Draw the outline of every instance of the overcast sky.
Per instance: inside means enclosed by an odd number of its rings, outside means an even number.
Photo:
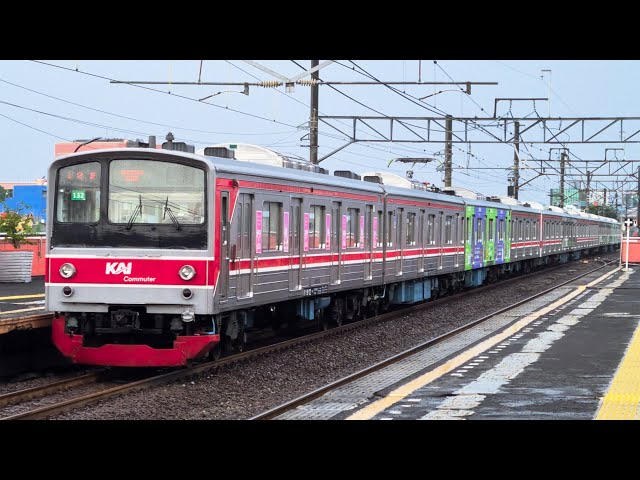
[[[160,143],[170,129],[176,140],[194,144],[198,148],[221,142],[250,143],[309,158],[305,129],[309,118],[310,88],[298,85],[291,94],[283,88],[250,87],[248,96],[241,93],[243,86],[203,86],[151,85],[148,89],[113,83],[108,80],[187,81],[220,82],[257,82],[276,78],[242,61],[205,60],[201,69],[201,60],[131,61],[45,60],[40,63],[29,61],[0,61],[0,120],[4,150],[0,163],[0,181],[30,181],[45,176],[57,142],[98,137],[143,139],[156,134]],[[493,61],[427,60],[359,61],[341,60],[320,70],[323,81],[367,81],[366,73],[383,81],[421,81],[498,82],[497,86],[472,86],[471,96],[456,90],[455,86],[395,85],[405,96],[384,86],[324,86],[320,87],[320,115],[437,116],[492,117],[495,98],[548,97],[549,102],[512,102],[499,102],[498,116],[532,117],[539,116],[566,117],[640,116],[640,99],[636,89],[640,81],[640,61]],[[352,144],[322,162],[322,166],[331,170],[346,169],[360,173],[385,170],[403,175],[412,166],[388,162],[396,157],[431,157],[437,161],[414,166],[414,178],[443,186],[443,174],[437,169],[445,151],[442,143],[362,143]],[[453,184],[491,195],[506,195],[509,173],[507,169],[514,163],[512,145],[456,144],[453,150]],[[547,202],[549,189],[558,187],[558,176],[550,170],[551,175],[538,178],[521,189],[520,199]],[[320,157],[347,143],[347,136],[320,122]],[[558,158],[557,145],[528,144],[521,150],[525,167],[540,165],[526,162],[529,158]],[[604,159],[605,149],[622,145],[568,145],[578,158]],[[258,61],[288,79],[304,71],[291,60]],[[608,158],[638,159],[636,144],[628,144],[624,151],[610,152]],[[359,129],[360,138],[380,138],[362,125]],[[333,124],[347,134],[351,131],[349,122]],[[523,183],[536,175],[525,168],[521,174]],[[296,60],[308,69],[310,60]],[[576,133],[563,138],[578,138]]]

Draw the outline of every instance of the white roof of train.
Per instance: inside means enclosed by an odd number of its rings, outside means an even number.
[[[489,206],[493,208],[508,208],[515,211],[532,211],[538,213],[553,212],[558,215],[567,217],[584,216],[556,207],[548,207],[544,210],[518,205],[511,205],[505,202],[495,202],[471,199],[450,195],[411,188],[411,181],[407,179],[406,183],[401,182],[397,179],[390,180],[397,185],[381,184],[319,173],[287,168],[282,168],[282,162],[286,157],[266,148],[243,144],[232,144],[237,146],[243,159],[228,159],[216,157],[205,156],[201,153],[194,154],[185,152],[158,149],[152,150],[145,148],[127,148],[127,150],[142,153],[151,153],[170,156],[177,155],[208,163],[211,168],[226,173],[270,177],[277,177],[292,181],[331,185],[344,188],[357,188],[358,190],[381,194],[385,191],[398,195],[410,196],[458,204],[481,205]],[[53,164],[71,157],[90,155],[101,152],[123,153],[122,147],[102,150],[85,151],[57,157]],[[616,219],[588,214],[592,218],[608,223],[619,223]],[[391,179],[395,176],[402,180],[400,176],[384,172],[384,179]],[[380,172],[362,175],[380,175]],[[275,170],[273,166],[279,166],[281,170]],[[220,144],[216,146],[227,146],[231,144]],[[204,152],[204,148],[198,151]]]

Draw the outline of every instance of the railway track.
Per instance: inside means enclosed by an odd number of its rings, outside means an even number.
[[[57,415],[99,401],[134,391],[168,383],[229,364],[246,360],[276,351],[288,348],[349,330],[363,327],[370,324],[382,322],[437,305],[454,301],[464,295],[475,295],[502,286],[506,281],[502,281],[486,286],[477,288],[409,307],[404,308],[370,318],[331,329],[302,336],[274,344],[252,349],[223,358],[216,361],[203,363],[186,368],[144,378],[75,397],[66,400],[2,418],[0,420],[41,419]],[[612,264],[616,259],[535,295],[493,313],[437,338],[421,344],[389,359],[340,380],[255,417],[252,419],[268,419],[315,398],[340,385],[376,370],[471,327],[497,314],[515,307]],[[29,398],[40,398],[59,391],[98,382],[103,372],[94,372],[85,376],[58,382],[48,385],[0,396],[0,407]],[[568,264],[563,264],[545,269],[527,276],[546,274]]]
[[[0,395],[0,407],[3,407],[40,398],[76,387],[93,383],[98,381],[104,370],[100,370],[79,376],[54,382],[44,385],[25,389]]]
[[[416,353],[431,347],[447,339],[490,319],[499,314],[509,311],[565,285],[593,273],[617,262],[615,259],[599,267],[584,273],[571,279],[496,311],[479,319],[475,320],[436,338],[429,340],[382,361],[315,390],[269,410],[250,418],[250,420],[266,420],[273,419],[287,412],[312,401],[341,386],[352,382],[400,361]]]

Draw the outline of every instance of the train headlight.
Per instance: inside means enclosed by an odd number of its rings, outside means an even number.
[[[196,272],[194,268],[189,265],[185,265],[179,269],[179,274],[182,279],[186,281],[190,280],[195,276]]]
[[[74,265],[69,263],[65,263],[60,267],[59,272],[62,277],[66,279],[70,278],[74,276],[76,272],[76,269]]]

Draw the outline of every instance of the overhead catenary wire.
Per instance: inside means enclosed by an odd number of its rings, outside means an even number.
[[[80,119],[53,114],[40,110],[33,109],[8,102],[3,102],[18,108],[22,108],[26,110],[30,110],[37,113],[50,116],[64,120],[78,123],[97,128],[104,128],[125,133],[130,133],[138,135],[151,135],[151,133],[128,129],[121,128],[110,125],[101,124]],[[111,112],[109,112],[73,102],[39,92],[29,88],[20,86],[11,82],[5,81],[5,82],[24,89],[53,98],[57,100],[69,103],[78,106],[103,113],[131,120],[143,122],[151,124],[156,124],[164,126],[175,127],[155,122],[148,122],[143,120],[125,116]],[[205,144],[217,143],[206,140],[188,139],[184,139],[197,144]],[[78,72],[104,79],[109,78],[85,72],[78,71]],[[244,134],[225,132],[210,132],[220,134],[233,134],[242,135]],[[205,132],[209,132],[205,130],[192,129],[182,128],[186,130]],[[323,134],[329,136],[334,136],[338,138],[344,139],[344,137],[340,137],[330,134]],[[52,66],[69,70],[65,67],[61,67],[53,64]],[[290,133],[288,132],[276,132],[279,133]],[[62,137],[55,137],[62,139]],[[288,96],[288,98],[293,98]],[[292,99],[296,101],[297,99]],[[297,131],[296,129],[293,133]]]
[[[357,147],[364,147],[370,149],[376,150],[380,152],[385,154],[393,152],[402,150],[410,152],[426,152],[426,149],[415,149],[410,146],[406,146],[394,145],[392,149],[386,150],[375,146],[355,143],[354,146]],[[487,163],[481,159],[482,158],[474,153],[470,153],[468,150],[466,151],[456,146],[456,149],[471,156],[473,158],[477,159],[478,162],[483,165],[487,165]],[[180,98],[184,98],[191,101],[198,102],[195,99],[172,93],[165,92],[161,90],[146,88],[146,89],[158,92],[158,93],[169,94]],[[89,122],[85,122],[84,124],[89,126],[93,126],[96,128],[111,128],[115,130],[117,128],[105,126],[98,123]],[[286,132],[286,137],[275,142],[277,143],[282,143],[289,137],[296,132]],[[329,138],[338,138],[343,139],[345,138],[336,135],[328,134],[320,132],[321,135],[324,135]],[[283,94],[290,98],[301,105],[305,104],[291,96],[285,94],[285,93],[278,90],[280,94]],[[78,71],[75,73],[81,73],[94,76],[105,79],[110,80],[106,77],[88,73],[90,72],[82,72]],[[254,116],[257,118],[271,122],[273,121],[272,119],[259,116],[256,116],[252,114],[248,114],[249,116]],[[145,122],[145,120],[137,119],[132,117],[128,117],[124,116],[120,116],[129,120],[136,121],[141,121]],[[403,98],[412,97],[405,92],[394,92],[397,94],[402,94]],[[76,71],[57,65],[49,65],[58,68],[62,68],[71,71]],[[135,130],[129,130],[121,129],[118,131],[125,131],[129,132],[140,133]],[[375,111],[375,108],[369,106],[360,102],[361,105],[366,107],[371,108]],[[420,105],[419,103],[413,102],[421,108],[425,108],[424,104]],[[225,108],[214,104],[209,104],[215,107],[221,108]],[[230,134],[223,132],[215,132],[215,134]],[[294,125],[286,124],[286,125],[296,129]],[[349,155],[356,155],[365,156],[362,154],[353,154],[349,153]],[[147,122],[150,124],[155,124],[159,122]],[[369,156],[365,158],[378,158],[373,156]],[[248,113],[239,111],[237,113],[244,114]],[[226,108],[231,111],[237,111],[234,109]],[[470,170],[473,170],[474,166],[470,166]],[[114,112],[106,112],[106,114],[111,114]],[[202,141],[196,141],[202,143],[209,143]],[[348,93],[343,95],[349,97]],[[196,131],[196,129],[189,129],[193,131]],[[181,128],[179,127],[170,127],[171,128]],[[277,132],[280,133],[285,134],[285,132]],[[278,123],[285,124],[284,122],[280,122]],[[98,111],[101,109],[96,109],[94,110]],[[343,92],[339,92],[340,94],[345,93]],[[133,85],[129,84],[131,86],[137,86]],[[392,87],[391,91],[394,91]],[[119,116],[116,113],[115,116]],[[47,63],[45,62],[39,62],[42,63]],[[350,98],[353,100],[353,97]],[[80,123],[83,123],[81,120]],[[70,102],[73,104],[74,102]],[[201,131],[204,133],[205,131]],[[359,102],[358,100],[355,101]]]
[[[298,126],[276,120],[245,112],[235,109],[207,102],[202,102],[194,98],[186,96],[136,84],[125,82],[122,84],[134,87],[179,98],[198,103],[199,104],[211,106],[220,109],[229,111],[250,117],[294,128]],[[78,73],[105,80],[113,81],[115,79],[108,77],[62,66],[41,61],[33,60],[31,61],[33,62],[60,69],[76,73]]]
[[[357,143],[352,146],[366,148],[374,150],[382,151],[386,153],[394,153],[390,150],[388,151],[376,146]],[[280,90],[275,90],[279,93],[292,100],[310,109],[310,105],[291,96]],[[229,64],[248,75],[252,77],[256,80],[260,81],[261,79],[242,68],[229,61],[225,61]],[[339,138],[345,141],[349,140],[348,138],[340,137],[337,135],[319,131],[319,135],[326,136],[332,138]],[[416,149],[408,150],[408,146],[404,146],[405,151],[426,152],[426,150],[422,150]],[[291,61],[304,70],[305,70],[303,66],[294,61]],[[341,121],[337,122],[348,127],[349,125]],[[358,128],[358,131],[369,134],[368,132],[364,132]],[[358,101],[350,97],[349,98],[358,103]],[[396,149],[404,149],[397,146]],[[339,93],[343,93],[336,89],[335,89]],[[319,113],[324,114],[321,110]]]
[[[436,112],[431,107],[427,107],[424,103],[420,102],[417,98],[388,85],[384,84],[384,82],[378,79],[374,76],[358,65],[353,61],[349,60],[353,65],[363,72],[358,72],[374,80],[379,82],[406,99],[419,106],[432,112],[438,113],[442,115],[448,115],[448,113],[440,109],[435,108]],[[485,127],[481,126],[474,122],[471,122],[476,125],[476,128],[489,134],[490,133],[485,129],[492,126],[492,125]],[[403,122],[414,127],[426,130],[426,128],[407,122]],[[340,62],[335,62],[346,68],[348,68]],[[499,124],[494,127],[498,128]],[[456,133],[455,131],[452,133]]]
[[[262,136],[267,135],[272,135],[284,133],[288,133],[291,131],[281,132],[259,133],[247,133],[221,132],[197,129],[180,126],[172,125],[141,119],[120,114],[88,106],[59,97],[58,97],[8,81],[4,79],[0,78],[0,82],[8,84],[18,88],[62,102],[115,117],[152,125],[167,127],[168,128],[201,133],[205,133],[223,135],[258,135]]]
[[[17,120],[13,118],[6,115],[0,113],[0,116],[31,129],[52,137],[62,140],[67,141],[71,141],[71,140],[51,133],[32,126]]]

